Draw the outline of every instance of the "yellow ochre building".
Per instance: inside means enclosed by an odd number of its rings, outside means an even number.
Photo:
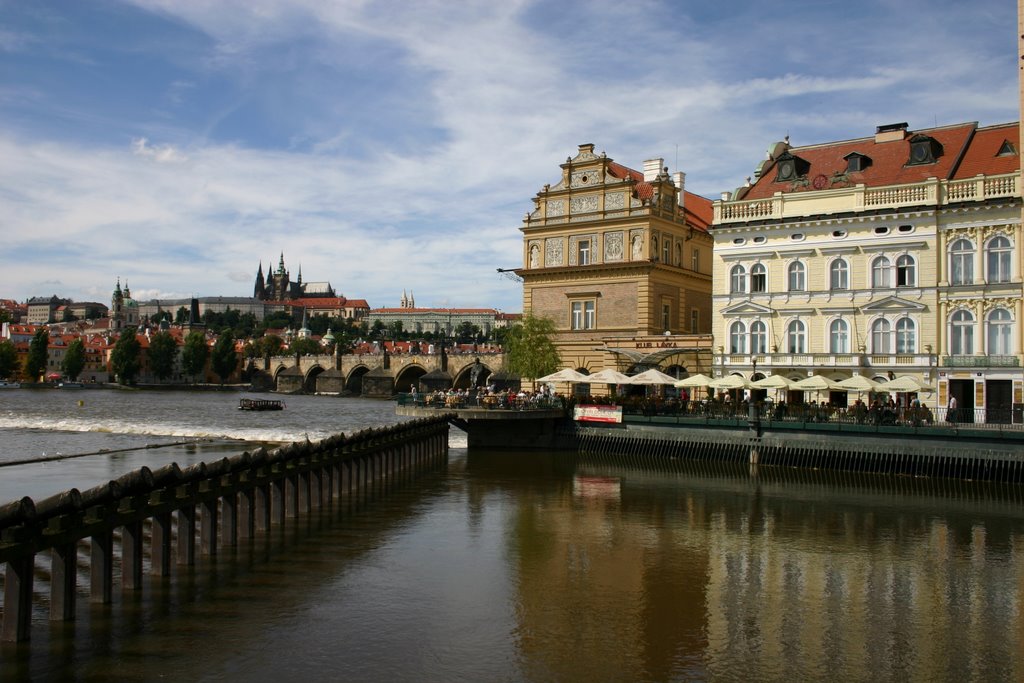
[[[937,390],[921,398],[943,407],[953,394],[965,419],[1008,421],[1012,404],[1022,404],[1022,305],[1020,135],[1018,123],[982,127],[972,122],[911,131],[906,123],[878,126],[873,136],[804,146],[775,143],[746,185],[714,202],[713,239],[714,375],[736,374],[755,379],[776,373],[798,380],[819,373],[837,381],[859,374],[878,380],[907,375]],[[836,405],[846,405],[847,393],[834,391],[828,399]],[[802,400],[802,392],[794,392],[789,399]]]
[[[582,144],[576,155],[566,160],[555,183],[546,185],[533,199],[534,207],[523,220],[523,267],[514,271],[523,278],[524,311],[554,320],[557,328],[556,342],[562,366],[590,373],[609,367],[626,373],[653,367],[677,376],[710,369],[712,240],[708,232],[712,214],[711,201],[685,190],[683,172],[670,175],[661,158],[645,160],[642,172],[622,166],[603,154],[594,153],[594,144]]]

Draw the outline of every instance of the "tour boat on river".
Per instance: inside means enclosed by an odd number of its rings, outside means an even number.
[[[16,389],[21,387],[20,383],[16,382],[11,382],[4,380],[0,380],[0,389]]]
[[[238,410],[257,411],[265,411],[282,410],[286,407],[284,401],[272,399],[259,399],[243,398],[239,400]]]

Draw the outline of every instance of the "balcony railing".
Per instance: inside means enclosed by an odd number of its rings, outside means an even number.
[[[971,368],[988,367],[1018,367],[1020,364],[1019,357],[1012,355],[951,355],[942,357],[942,364],[947,367],[967,367]]]
[[[817,214],[822,212],[821,204],[827,196],[828,212],[835,213],[868,209],[891,208],[895,209],[913,206],[937,206],[968,201],[980,201],[997,198],[1012,198],[1020,195],[1020,173],[987,176],[981,175],[966,180],[948,181],[927,180],[922,182],[867,189],[864,185],[816,191],[812,190],[786,193],[776,193],[773,197],[748,201],[714,201],[714,221],[715,225],[760,220],[776,220],[788,217],[797,217],[812,213]],[[812,210],[805,208],[809,203],[815,204]]]
[[[882,368],[889,369],[895,366],[905,368],[918,367],[925,368],[935,365],[936,356],[929,354],[806,354],[773,353],[771,354],[724,354],[715,356],[715,364],[720,365],[742,367],[752,367],[755,359],[758,367],[766,369],[773,368]],[[1015,359],[1017,357],[999,357]]]

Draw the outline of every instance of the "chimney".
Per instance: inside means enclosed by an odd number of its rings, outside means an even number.
[[[686,174],[680,171],[673,174],[673,181],[678,190],[678,195],[677,202],[679,207],[682,208],[685,206],[685,180]]]
[[[901,141],[905,138],[908,126],[905,121],[900,123],[881,125],[876,127],[875,142],[879,143],[895,141]]]
[[[652,159],[644,160],[643,168],[644,182],[653,182],[662,171],[663,162],[663,158],[656,158]]]

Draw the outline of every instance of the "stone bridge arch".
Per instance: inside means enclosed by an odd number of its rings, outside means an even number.
[[[302,392],[309,394],[315,394],[317,391],[317,379],[327,369],[318,364],[317,364],[308,368],[303,375]]]
[[[427,374],[427,370],[418,364],[413,363],[406,365],[399,370],[395,379],[395,391],[399,393],[410,393],[412,386],[418,386],[419,379]]]
[[[345,390],[350,393],[357,396],[362,395],[362,379],[371,369],[365,365],[357,365],[350,370],[345,381]]]
[[[476,361],[465,365],[453,374],[453,387],[458,389],[475,388],[473,387],[487,386],[489,378],[495,371],[482,362],[477,363]]]

